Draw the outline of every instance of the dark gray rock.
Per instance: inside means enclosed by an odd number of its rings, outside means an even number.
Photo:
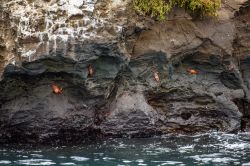
[[[245,97],[236,71],[233,76],[225,74],[227,71],[223,65],[227,63],[227,59],[221,61],[217,55],[203,56],[202,60],[196,58],[199,53],[177,58],[170,59],[162,52],[151,52],[131,59],[128,62],[114,45],[95,45],[85,47],[97,49],[78,49],[79,58],[91,54],[92,59],[84,58],[77,61],[57,55],[43,58],[30,63],[24,62],[21,67],[10,65],[5,69],[4,78],[0,85],[0,100],[1,104],[0,111],[0,142],[43,143],[79,142],[87,139],[108,136],[119,137],[123,136],[136,137],[143,137],[168,133],[192,133],[214,131],[232,132],[241,130],[241,114],[237,106],[232,100]],[[51,87],[52,82],[63,88],[63,94],[53,94]],[[186,69],[194,67],[200,72],[196,75],[189,75]],[[87,69],[89,64],[93,65],[94,75],[89,78]],[[156,81],[154,77],[156,71],[160,78],[160,82]]]

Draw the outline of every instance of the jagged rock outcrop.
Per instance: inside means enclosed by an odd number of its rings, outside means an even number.
[[[14,1],[4,2],[2,13],[6,14],[2,25],[11,29],[0,32],[0,57],[5,60],[1,62],[4,72],[0,85],[0,142],[43,143],[80,142],[88,138],[113,137],[127,136],[132,137],[142,137],[172,133],[181,133],[188,134],[214,131],[235,132],[243,130],[249,131],[250,124],[248,122],[250,114],[249,77],[250,71],[249,48],[249,21],[250,7],[249,2],[235,1],[224,2],[217,19],[205,18],[201,20],[192,17],[182,9],[176,9],[168,16],[166,21],[160,22],[138,15],[132,10],[130,1],[57,1],[43,1],[39,4],[28,1]],[[51,88],[53,82],[63,88],[63,94],[54,94]],[[92,77],[88,76],[88,65],[93,67],[94,73]],[[36,18],[37,22],[30,22],[32,17]],[[19,8],[21,13],[12,12]],[[23,9],[28,6],[27,12]]]

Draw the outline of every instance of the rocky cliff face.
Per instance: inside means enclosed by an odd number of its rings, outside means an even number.
[[[144,137],[148,136],[172,133],[191,133],[215,131],[235,132],[244,130],[249,131],[250,101],[249,85],[250,63],[250,32],[250,2],[234,0],[223,2],[218,18],[214,19],[208,18],[200,19],[192,17],[182,9],[176,9],[168,16],[166,21],[158,22],[146,17],[140,16],[133,11],[130,1],[67,0],[49,1],[23,1],[13,0],[2,2],[0,10],[1,17],[0,42],[0,70],[3,74],[0,86],[0,142],[38,142],[45,143],[68,142],[79,142],[89,138],[96,138],[110,136]],[[54,83],[62,88],[62,94],[54,94],[50,85]],[[94,70],[92,75],[89,71],[89,65]]]
[[[82,0],[41,0],[34,1],[24,0],[13,0],[9,1],[5,0],[1,5],[1,22],[2,27],[0,32],[1,36],[1,47],[6,53],[1,56],[2,58],[1,65],[5,66],[10,63],[17,65],[20,65],[24,61],[33,61],[42,57],[51,55],[59,52],[74,59],[75,45],[77,43],[92,42],[115,42],[120,36],[123,25],[127,22],[126,9],[127,1],[105,1],[90,0],[86,1]]]

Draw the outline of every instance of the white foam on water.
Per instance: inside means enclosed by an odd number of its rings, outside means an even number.
[[[168,148],[156,148],[155,150],[159,152],[157,153],[165,153],[170,152],[170,149]]]
[[[153,163],[163,163],[159,165],[172,165],[183,164],[183,162],[177,161],[150,161]]]
[[[79,161],[86,161],[91,160],[89,158],[77,156],[72,156],[70,157],[72,160]]]
[[[124,160],[121,162],[127,163],[131,163],[133,161],[128,160]]]
[[[202,157],[206,158],[205,157],[209,158],[212,157],[210,158],[214,157],[218,157],[218,158],[224,154],[218,153],[211,153],[213,154],[209,154],[197,155],[196,156]]]
[[[240,162],[234,162],[235,165],[240,165]]]
[[[0,164],[6,164],[4,165],[8,164],[11,164],[13,162],[6,160],[0,160]]]
[[[170,148],[160,147],[156,147],[159,145],[156,145],[150,144],[148,148],[147,146],[144,150],[148,155],[157,155],[167,153],[168,153],[172,150]]]
[[[142,159],[137,159],[136,162],[143,163],[145,161]]]
[[[210,162],[217,163],[228,163],[234,161],[238,161],[238,159],[234,159],[229,157],[223,157],[219,155],[223,155],[221,154],[206,154],[204,155],[198,155],[188,157],[196,160],[199,161],[206,163],[206,164]]]
[[[38,151],[31,151],[34,153],[41,153],[43,151],[40,150],[36,150]]]
[[[225,148],[229,149],[240,150],[248,148],[250,148],[250,144],[248,143],[234,143],[232,144],[226,143],[224,144]]]
[[[115,158],[105,157],[103,157],[103,160],[115,160]]]
[[[146,166],[148,165],[144,163],[140,163],[137,165],[142,166]]]
[[[77,165],[74,163],[69,162],[67,163],[60,163],[60,165],[67,166]]]
[[[20,160],[16,161],[17,164],[24,165],[39,166],[51,165],[55,165],[57,163],[50,161],[52,160],[44,159],[29,159],[25,160]]]
[[[31,154],[32,157],[35,157],[40,158],[45,157],[43,155],[39,154]]]
[[[183,146],[178,149],[193,149],[194,147],[194,145],[185,145],[187,146]]]
[[[250,162],[246,163],[243,163],[242,166],[250,166]]]
[[[212,162],[219,163],[227,163],[233,161],[238,161],[238,159],[234,159],[229,157],[225,157],[221,158],[214,158]]]
[[[123,143],[119,143],[118,148],[126,148],[128,146]]]
[[[194,147],[194,145],[186,145],[188,146],[183,146],[178,148],[178,151],[181,153],[190,152],[188,151],[193,151]]]

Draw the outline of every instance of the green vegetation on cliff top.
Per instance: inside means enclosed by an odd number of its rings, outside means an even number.
[[[200,17],[209,16],[215,16],[217,15],[217,11],[220,7],[221,3],[221,0],[133,0],[133,4],[136,10],[137,11],[141,13],[147,15],[151,15],[149,16],[154,17],[160,20],[164,19],[167,13],[169,13],[173,7],[179,7],[184,8],[187,10]]]

